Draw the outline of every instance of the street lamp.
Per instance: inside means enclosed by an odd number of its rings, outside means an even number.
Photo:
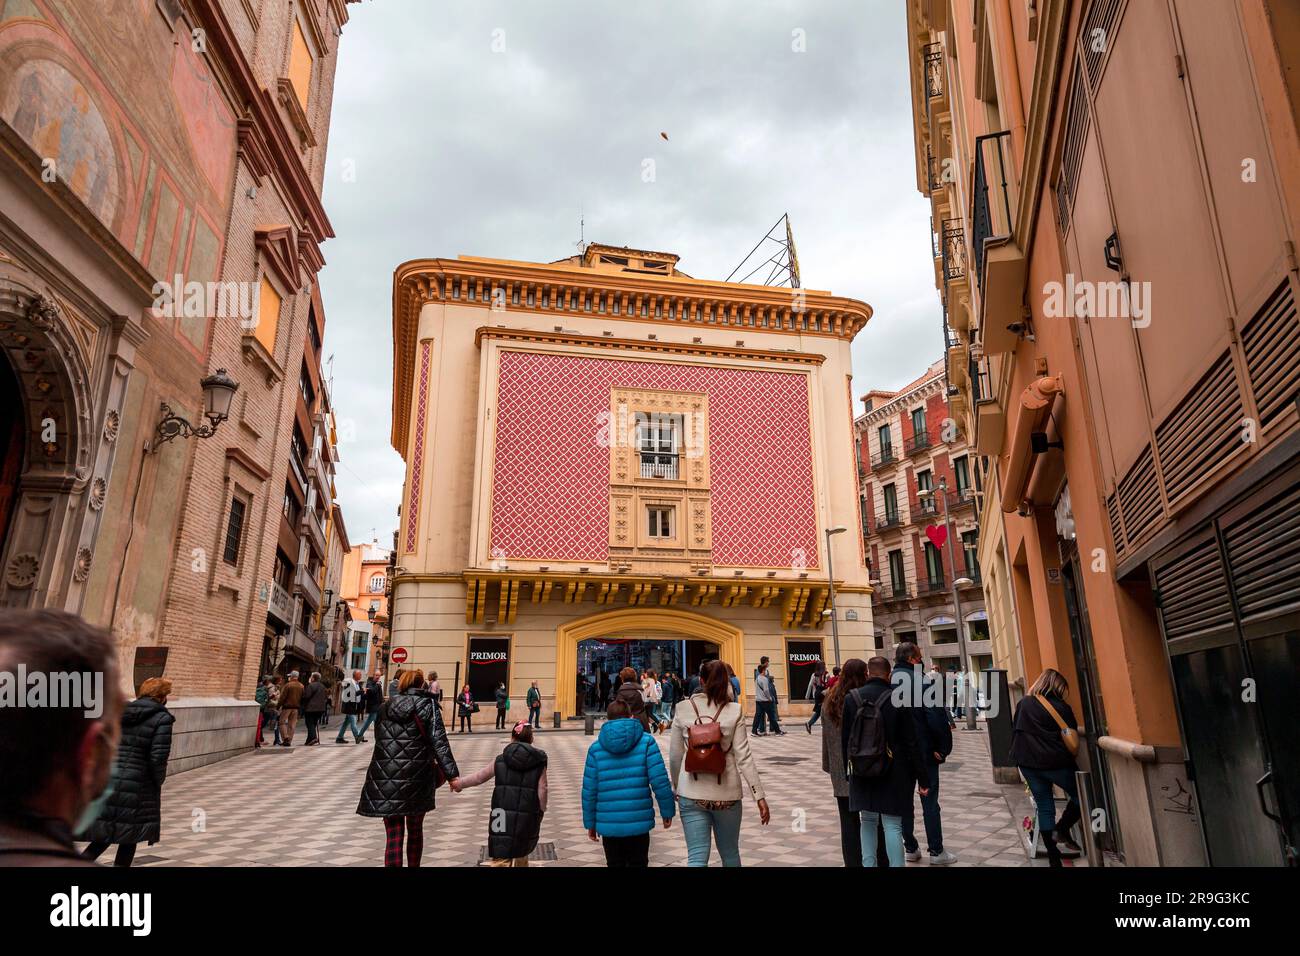
[[[828,579],[830,603],[829,613],[831,618],[835,661],[836,666],[842,666],[838,633],[837,617],[835,605],[835,595],[831,541],[832,536],[843,533],[847,530],[844,526],[837,526],[825,529],[827,549]]]
[[[161,403],[162,418],[156,426],[154,450],[179,436],[203,438],[211,437],[220,423],[228,418],[234,394],[239,386],[227,373],[226,369],[220,368],[200,381],[204,402],[204,416],[209,420],[207,424],[193,425],[186,419],[174,413],[167,402]]]
[[[946,542],[949,547],[949,562],[952,581],[952,598],[955,614],[960,656],[964,675],[964,705],[966,730],[977,730],[976,717],[972,693],[973,676],[966,638],[959,593],[959,587],[974,584],[970,577],[957,578],[953,535],[946,491],[946,478],[941,476],[939,480],[939,495],[942,503]],[[919,489],[917,494],[920,499],[932,498],[936,492],[930,489]]]

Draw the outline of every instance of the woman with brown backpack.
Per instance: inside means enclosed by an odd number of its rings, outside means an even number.
[[[716,843],[724,867],[740,867],[739,841],[742,818],[742,800],[746,790],[757,803],[762,824],[767,825],[771,819],[757,767],[750,748],[741,705],[733,700],[727,666],[718,660],[709,663],[700,688],[689,698],[676,705],[671,731],[669,766],[674,790],[678,796],[688,855],[688,866],[708,866],[711,841]]]

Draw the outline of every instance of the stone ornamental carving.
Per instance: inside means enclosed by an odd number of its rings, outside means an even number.
[[[34,554],[28,553],[21,553],[14,556],[6,569],[5,577],[8,584],[15,588],[28,588],[34,583],[38,575],[40,566],[38,558]]]
[[[89,548],[83,547],[78,550],[74,567],[73,576],[74,580],[78,583],[83,583],[87,580],[93,564],[93,553]]]
[[[37,328],[43,331],[51,329],[55,324],[61,321],[61,312],[57,302],[43,295],[37,295],[30,303],[26,312],[26,318]]]
[[[103,477],[96,477],[92,483],[89,498],[89,504],[92,510],[96,511],[100,511],[103,507],[106,496],[107,483]]]
[[[104,439],[110,443],[115,441],[119,431],[120,425],[120,414],[115,410],[111,410],[106,414],[104,429]]]

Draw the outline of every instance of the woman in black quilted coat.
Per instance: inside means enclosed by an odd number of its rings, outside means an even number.
[[[384,866],[401,866],[404,841],[407,865],[420,866],[423,844],[423,822],[425,814],[435,807],[434,791],[443,780],[456,784],[459,772],[448,742],[440,711],[433,699],[424,692],[423,671],[413,670],[403,673],[396,696],[390,696],[381,709],[377,723],[375,745],[357,810],[358,815],[383,818],[386,832]]]
[[[112,844],[118,845],[114,866],[129,868],[139,842],[153,844],[159,839],[161,818],[161,791],[166,775],[172,740],[173,715],[164,706],[172,688],[171,682],[164,678],[152,678],[141,684],[139,697],[126,706],[123,713],[121,738],[112,779],[112,790],[99,816],[79,838],[90,841],[82,855],[95,860]]]

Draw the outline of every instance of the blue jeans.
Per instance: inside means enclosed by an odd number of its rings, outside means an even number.
[[[728,810],[712,810],[704,809],[692,799],[683,796],[680,800],[680,817],[688,852],[688,867],[707,867],[710,858],[711,840],[715,841],[724,867],[741,867],[739,844],[743,805],[739,800]]]
[[[937,855],[943,852],[943,845],[940,806],[938,801],[940,776],[938,764],[927,762],[928,784],[929,794],[921,797],[924,824],[927,840],[927,850],[932,855]],[[907,852],[916,852],[920,849],[914,830],[914,809],[910,809],[902,818],[904,845]]]
[[[902,817],[886,814],[880,814],[874,811],[860,811],[860,835],[864,868],[876,868],[878,843],[877,824],[882,822],[885,836],[885,850],[891,867],[904,867],[905,863],[902,824]]]
[[[1055,811],[1054,785],[1061,788],[1067,795],[1071,804],[1077,806],[1079,802],[1074,769],[1043,770],[1021,767],[1020,771],[1030,789],[1036,805],[1040,832],[1053,832],[1056,824]]]
[[[350,729],[354,737],[354,740],[359,740],[362,735],[357,728],[356,714],[344,714],[336,739],[337,742],[341,742],[345,739],[345,735]]]
[[[358,739],[365,736],[366,731],[376,720],[378,715],[378,711],[374,711],[366,714],[360,729],[357,733]]]

